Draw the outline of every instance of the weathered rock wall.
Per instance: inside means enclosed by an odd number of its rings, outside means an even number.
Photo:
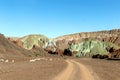
[[[69,43],[74,43],[75,44],[79,43],[86,38],[90,38],[97,39],[101,41],[104,41],[114,43],[119,46],[120,46],[120,29],[113,29],[115,30],[103,31],[91,32],[87,32],[79,33],[68,35],[62,36],[55,38],[56,43],[59,44],[58,47],[62,48],[64,48],[62,47],[67,48]]]

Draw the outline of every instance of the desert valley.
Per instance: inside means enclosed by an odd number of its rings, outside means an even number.
[[[55,38],[49,38],[43,35],[39,34],[35,34],[29,35],[22,37],[11,37],[5,36],[2,34],[0,34],[0,80],[119,80],[120,78],[120,29],[116,29],[112,30],[106,31],[88,32],[80,33],[66,35]]]

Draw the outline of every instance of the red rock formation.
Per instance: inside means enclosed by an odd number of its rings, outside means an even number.
[[[23,48],[23,42],[19,39],[8,38],[8,40],[9,40],[14,43]]]
[[[72,44],[70,43],[75,44],[81,42],[83,39],[88,38],[93,38],[97,39],[101,41],[105,41],[114,43],[119,46],[120,46],[120,29],[117,29],[113,30],[105,31],[91,32],[87,32],[74,34],[61,36],[56,38],[55,41],[56,41],[59,48],[64,48],[64,49],[68,47],[68,44]]]

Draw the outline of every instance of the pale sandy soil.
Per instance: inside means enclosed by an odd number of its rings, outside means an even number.
[[[13,63],[9,62],[8,63],[0,62],[0,80],[120,80],[120,61],[104,60],[95,59],[85,58],[79,58],[77,59],[73,58],[69,58],[65,59],[61,58],[48,57],[43,60],[38,61],[34,62],[29,62],[29,60],[18,62]]]

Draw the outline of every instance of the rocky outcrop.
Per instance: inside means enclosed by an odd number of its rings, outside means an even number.
[[[87,57],[98,54],[103,55],[108,55],[109,52],[105,49],[111,48],[111,47],[116,50],[120,48],[120,47],[119,47],[114,44],[109,42],[104,42],[106,41],[102,42],[104,41],[100,41],[96,39],[85,39],[85,40],[78,44],[73,44],[69,46],[70,51],[72,52],[76,51],[78,52],[74,55],[78,57],[89,56]]]
[[[113,30],[105,31],[89,32],[78,33],[74,34],[61,36],[54,39],[47,38],[46,36],[42,35],[30,35],[17,39],[14,41],[13,42],[22,47],[26,49],[32,49],[33,45],[35,45],[41,48],[43,48],[47,51],[51,53],[56,53],[55,51],[59,50],[64,51],[66,49],[70,48],[72,46],[76,46],[76,44],[80,50],[76,50],[78,49],[76,48],[72,50],[71,51],[76,54],[76,53],[80,53],[78,54],[79,56],[82,54],[80,54],[82,51],[83,55],[90,55],[88,54],[92,51],[93,53],[91,54],[98,53],[107,54],[106,50],[104,49],[107,47],[113,47],[113,45],[119,46],[120,48],[120,29],[115,29]],[[96,53],[94,50],[95,49],[98,48]],[[85,50],[81,50],[80,48],[85,48],[83,49]],[[78,46],[80,44],[82,45],[79,47],[80,46]],[[91,48],[91,44],[92,42],[92,46]],[[100,49],[99,51],[99,47],[100,45]],[[84,43],[83,46],[82,43],[83,43]],[[97,44],[97,48],[96,46]],[[116,49],[118,49],[117,47]],[[87,40],[89,41],[86,41]],[[104,46],[105,45],[107,46]],[[95,48],[92,48],[93,47]],[[101,52],[102,51],[104,52]]]
[[[9,37],[8,40],[9,40],[15,44],[23,48],[23,44],[22,39],[21,41],[18,37],[18,39],[14,39]]]
[[[46,36],[42,35],[29,35],[27,36],[26,36],[22,38],[21,39],[22,43],[23,41],[23,47],[26,49],[32,49],[33,45],[36,45],[41,48],[45,48],[44,47],[49,40]]]
[[[39,47],[35,45],[33,45],[33,47],[30,51],[33,53],[29,55],[32,57],[36,57],[43,56],[49,56],[48,52],[47,52],[42,48]]]
[[[109,56],[110,59],[120,59],[120,49],[119,49],[117,50],[116,50],[112,52],[110,52],[108,56]]]
[[[29,50],[33,48],[34,45],[39,46],[37,47],[44,48],[46,44],[46,42],[47,44],[49,40],[46,36],[42,35],[34,35],[36,34],[32,35],[25,36],[21,38],[14,39],[9,37],[8,39],[14,43],[21,47]]]
[[[62,36],[55,38],[56,44],[57,42],[58,47],[63,48],[64,45],[64,48],[67,48],[69,43],[71,43],[76,44],[81,42],[85,39],[88,38],[97,39],[101,41],[104,41],[114,43],[119,46],[120,46],[120,29],[113,29],[115,30],[103,31],[91,32],[87,32],[79,33],[68,35]]]

